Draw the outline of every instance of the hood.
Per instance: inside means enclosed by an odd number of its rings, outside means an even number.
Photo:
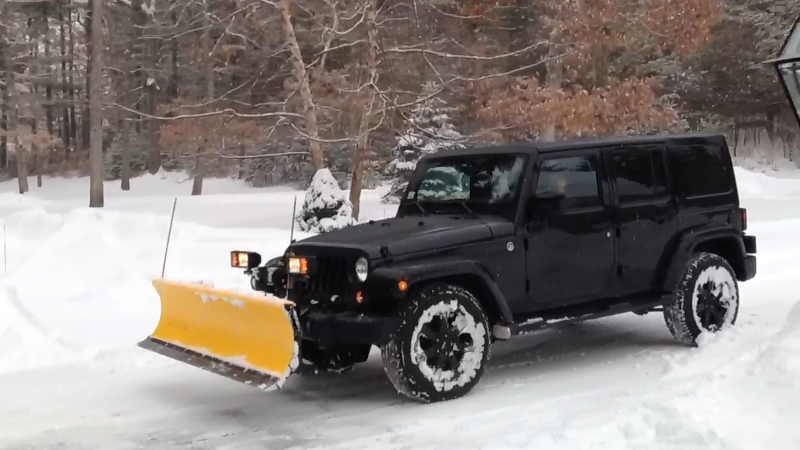
[[[306,249],[325,247],[356,248],[364,251],[372,258],[381,258],[381,248],[385,247],[391,256],[395,256],[491,239],[513,233],[513,224],[508,220],[497,217],[480,217],[476,218],[460,216],[432,215],[434,216],[412,216],[372,221],[317,235],[292,244],[289,249],[300,254]]]

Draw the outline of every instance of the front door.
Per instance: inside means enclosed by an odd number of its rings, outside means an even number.
[[[615,243],[607,185],[600,182],[604,169],[599,150],[584,150],[554,155],[543,155],[538,165],[538,177],[534,177],[535,186],[532,196],[555,192],[563,194],[565,198],[561,209],[544,217],[526,216],[526,236],[528,240],[527,265],[530,299],[537,304],[568,304],[590,300],[601,296],[612,274],[615,264],[614,247]]]

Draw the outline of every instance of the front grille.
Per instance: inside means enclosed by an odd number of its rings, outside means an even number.
[[[335,256],[317,256],[316,271],[310,276],[308,287],[312,294],[338,295],[343,297],[346,293],[349,282],[347,271],[350,266],[348,258]]]

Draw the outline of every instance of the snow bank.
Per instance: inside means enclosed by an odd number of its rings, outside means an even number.
[[[8,273],[0,281],[0,372],[18,370],[88,358],[116,359],[114,355],[120,349],[129,349],[155,329],[160,315],[159,298],[150,281],[160,276],[169,225],[169,216],[143,213],[126,213],[78,207],[64,214],[48,213],[39,207],[10,214],[4,221]],[[248,278],[240,271],[229,267],[229,250],[236,249],[260,251],[266,259],[281,254],[289,241],[289,232],[272,230],[221,230],[188,223],[176,222],[172,232],[166,275],[169,279],[204,283],[235,290],[251,291]]]
[[[771,199],[793,197],[800,197],[800,171],[797,171],[798,178],[794,179],[789,177],[781,178],[751,171],[736,166],[734,171],[739,191],[740,197],[750,199]]]

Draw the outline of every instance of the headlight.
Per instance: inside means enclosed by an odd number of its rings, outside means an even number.
[[[306,274],[308,271],[308,261],[306,258],[290,257],[288,261],[288,269],[289,273],[296,274]]]
[[[355,272],[357,277],[359,281],[363,282],[367,279],[369,267],[367,260],[363,257],[359,257],[355,264]]]

